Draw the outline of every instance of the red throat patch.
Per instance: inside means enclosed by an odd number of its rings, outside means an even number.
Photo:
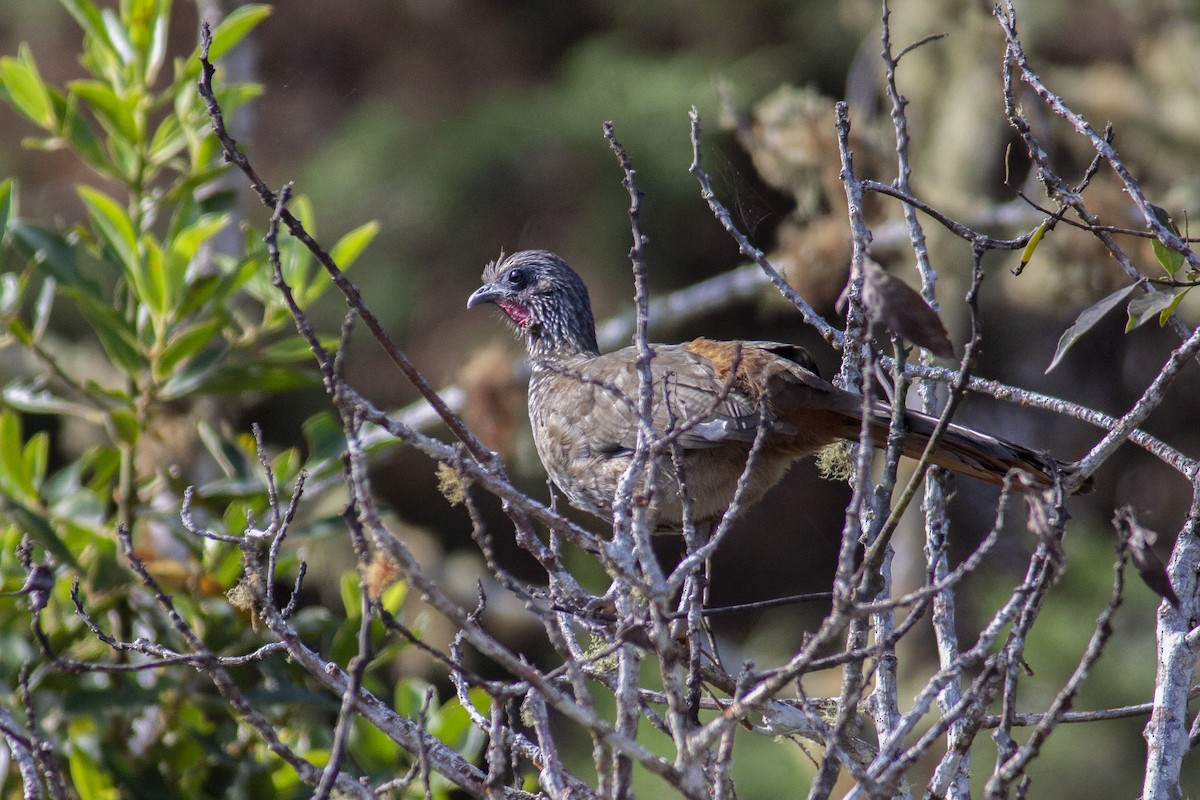
[[[515,324],[522,328],[527,326],[531,316],[529,309],[525,306],[521,304],[509,301],[497,301],[496,305],[505,312]]]

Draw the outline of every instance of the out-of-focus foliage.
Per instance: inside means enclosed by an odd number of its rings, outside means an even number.
[[[131,529],[137,554],[172,595],[177,609],[216,655],[247,653],[262,645],[261,633],[223,594],[238,584],[244,553],[184,532],[180,515],[185,487],[194,487],[193,522],[215,532],[242,533],[268,515],[268,488],[255,439],[228,420],[249,397],[276,395],[317,382],[309,353],[272,278],[259,232],[236,229],[235,193],[219,180],[225,169],[195,85],[200,70],[196,52],[171,53],[169,0],[126,0],[117,8],[96,6],[89,0],[62,0],[82,34],[82,76],[60,85],[44,79],[37,53],[25,46],[0,59],[0,99],[21,115],[30,159],[61,153],[86,169],[75,171],[79,216],[36,219],[22,212],[20,185],[10,178],[0,183],[3,271],[0,275],[0,338],[6,373],[0,405],[0,575],[5,590],[18,590],[26,577],[16,555],[23,537],[31,541],[33,562],[50,564],[59,575],[40,620],[56,655],[99,663],[143,660],[107,649],[72,611],[71,578],[78,574],[83,605],[118,640],[140,636],[186,650],[148,593],[121,562],[115,531]],[[186,665],[135,672],[69,674],[50,667],[30,635],[30,614],[22,598],[0,599],[0,679],[11,713],[24,719],[15,688],[22,663],[38,664],[29,683],[42,737],[53,744],[79,797],[300,797],[309,793],[290,769],[244,728],[207,679]],[[318,763],[324,759],[337,703],[306,685],[298,670],[277,658],[235,672],[287,741]],[[268,463],[281,487],[292,486],[303,468],[316,475],[337,468],[341,440],[322,416],[306,421],[307,445],[274,451]],[[358,626],[355,582],[344,615],[317,605],[298,612],[297,625],[316,641],[352,643]],[[307,251],[291,239],[281,243],[284,273],[301,307],[310,307],[330,285]],[[271,14],[267,6],[247,4],[214,25],[213,61],[232,49]],[[434,699],[427,712],[429,730],[469,754],[475,746],[463,709]],[[363,772],[391,775],[402,758],[375,730],[353,735],[353,755]],[[367,221],[340,238],[332,249],[343,268],[351,265],[371,242],[378,226]],[[227,114],[260,94],[255,83],[224,83],[218,96]],[[328,526],[320,512],[299,518],[292,534],[302,539]],[[15,767],[0,776],[0,794],[15,798],[23,793]],[[381,669],[368,671],[366,685],[388,697],[392,680]],[[400,681],[393,692],[423,698],[423,684]],[[311,226],[312,207],[301,197],[292,209]],[[291,574],[297,561],[294,549],[281,556],[281,574]]]

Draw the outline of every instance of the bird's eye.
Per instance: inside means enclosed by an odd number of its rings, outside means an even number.
[[[507,283],[511,286],[518,288],[523,287],[526,282],[526,276],[523,270],[519,269],[512,269],[506,276]]]

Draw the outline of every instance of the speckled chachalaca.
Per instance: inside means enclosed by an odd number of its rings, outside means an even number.
[[[656,511],[660,529],[680,528],[683,503],[676,465],[680,463],[695,522],[712,524],[728,509],[758,430],[763,426],[765,439],[741,501],[744,508],[754,503],[781,479],[792,463],[840,439],[858,441],[864,412],[863,398],[819,378],[808,352],[798,346],[762,341],[717,341],[701,338],[681,345],[652,345],[652,423],[657,436],[674,434],[676,445],[660,448],[655,485],[635,489]],[[537,451],[548,475],[574,506],[610,518],[618,483],[634,455],[639,424],[637,351],[633,346],[601,355],[588,293],[583,280],[560,257],[545,251],[523,251],[489,264],[483,274],[483,285],[469,297],[468,308],[488,301],[503,310],[527,345],[531,371],[527,404]],[[1055,471],[1064,466],[1030,449],[959,425],[950,425],[931,460],[940,466],[999,486],[1010,469],[1026,472],[1037,485],[1051,485]],[[904,453],[920,456],[936,423],[934,418],[909,410],[905,416]],[[891,408],[879,402],[869,409],[869,431],[877,444],[885,443],[891,418]]]

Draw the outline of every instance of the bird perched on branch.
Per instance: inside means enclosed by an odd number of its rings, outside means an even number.
[[[651,420],[653,431],[667,445],[658,447],[655,484],[635,489],[656,512],[659,528],[679,529],[682,518],[681,472],[693,519],[699,524],[715,523],[729,507],[757,435],[765,436],[740,502],[746,508],[761,498],[796,461],[840,439],[858,441],[863,424],[864,398],[821,379],[808,352],[795,345],[756,341],[716,341],[702,338],[679,345],[653,345]],[[526,344],[531,367],[528,407],[536,449],[548,475],[574,506],[610,519],[619,482],[634,456],[639,425],[637,349],[632,347],[601,355],[588,293],[582,278],[559,257],[547,251],[523,251],[489,264],[466,306],[493,303],[504,312]],[[1062,465],[1028,448],[958,425],[949,426],[931,460],[939,466],[1000,486],[1011,468],[1028,474],[1035,485],[1050,486]],[[910,411],[905,414],[904,454],[919,458],[937,422],[933,417]],[[892,414],[889,406],[876,404],[867,409],[869,434],[879,446],[885,444]]]

